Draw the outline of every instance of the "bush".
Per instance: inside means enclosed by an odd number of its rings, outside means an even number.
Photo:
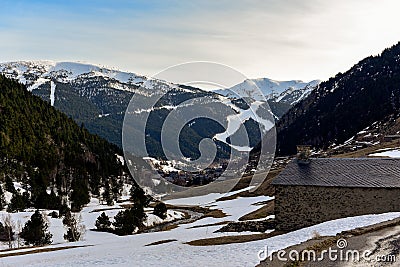
[[[127,235],[132,234],[135,229],[138,228],[140,229],[143,228],[143,221],[146,217],[146,215],[142,206],[138,204],[134,204],[130,209],[127,209],[123,211],[121,211],[115,216],[115,220],[113,224],[115,228],[115,233],[121,235]]]
[[[0,241],[4,242],[12,240],[14,240],[14,234],[15,234],[11,226],[4,226],[3,223],[0,222]]]
[[[6,191],[10,192],[11,193],[16,193],[16,188],[15,190],[14,184],[11,177],[7,175],[5,181],[5,187]]]
[[[97,219],[95,223],[96,228],[101,231],[109,231],[111,228],[111,223],[108,216],[107,216],[104,211]]]
[[[63,204],[62,204],[59,209],[59,217],[65,216],[67,213],[71,211],[69,207],[67,206],[69,205]]]
[[[36,210],[34,214],[31,216],[30,220],[27,221],[20,234],[20,236],[24,239],[26,244],[28,245],[30,244],[35,246],[39,246],[49,244],[51,244],[52,240],[52,234],[47,231],[48,230],[48,226],[39,210]]]
[[[15,212],[24,211],[24,210],[26,207],[25,199],[24,198],[20,193],[19,191],[15,191],[17,192],[13,193],[12,197],[9,204],[8,203],[7,212]]]
[[[162,202],[158,202],[155,206],[154,209],[153,214],[157,216],[162,219],[165,219],[167,216],[167,209],[166,205]]]
[[[57,212],[55,211],[53,211],[49,213],[49,217],[50,216],[53,218],[58,218],[59,217]]]
[[[82,223],[81,225],[81,217],[73,214],[69,211],[65,216],[63,220],[63,224],[67,227],[67,231],[64,235],[64,239],[70,242],[75,242],[80,240],[84,233],[85,229],[83,225]]]
[[[131,188],[130,193],[131,199],[134,203],[142,206],[147,206],[151,200],[151,197],[147,196],[142,188],[138,186],[134,185]]]

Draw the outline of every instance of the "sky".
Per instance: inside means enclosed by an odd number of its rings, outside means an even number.
[[[229,0],[194,0],[188,1],[174,0],[141,0],[137,1],[121,0],[72,0],[68,1],[52,0],[2,0],[0,8],[0,62],[23,60],[79,61],[97,64],[145,75],[152,75],[170,66],[190,61],[211,61],[231,66],[250,78],[268,77],[277,80],[302,80],[307,81],[315,79],[325,80],[339,72],[343,72],[365,57],[378,54],[385,48],[400,42],[400,1],[396,0],[245,0],[241,1]]]

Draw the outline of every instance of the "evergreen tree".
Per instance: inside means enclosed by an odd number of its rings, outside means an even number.
[[[61,199],[55,194],[53,190],[52,189],[50,194],[47,193],[45,189],[40,191],[36,197],[35,201],[34,202],[34,207],[38,209],[46,209],[57,210],[60,208],[61,204]]]
[[[72,184],[71,203],[71,210],[74,211],[80,211],[85,204],[89,203],[90,199],[87,183],[85,181],[82,176],[81,176],[74,179]]]
[[[161,218],[161,219],[165,219],[167,216],[167,208],[165,204],[166,203],[160,202],[159,202],[155,205],[154,209],[153,214]]]
[[[135,229],[138,228],[139,230],[143,228],[143,221],[146,217],[146,215],[142,206],[138,204],[134,204],[131,208],[119,212],[114,218],[114,220],[115,220],[113,224],[115,228],[115,232],[120,235],[127,235],[132,234]]]
[[[9,204],[8,203],[7,212],[15,212],[24,211],[24,210],[26,207],[25,199],[24,198],[20,193],[21,192],[17,191],[12,195],[12,197]]]
[[[146,195],[143,189],[139,186],[132,185],[130,192],[131,200],[136,204],[143,206],[147,206],[151,200],[149,196]]]
[[[108,182],[109,181],[106,181],[104,186],[104,190],[102,194],[103,201],[105,201],[107,205],[111,206],[112,204],[113,206],[113,200],[110,190],[110,186]]]
[[[106,212],[102,212],[102,213],[97,219],[95,223],[96,228],[101,231],[107,231],[111,229],[111,223],[108,216],[104,213]]]
[[[73,210],[80,210],[89,200],[90,193],[97,195],[102,181],[112,179],[112,192],[116,197],[119,193],[119,186],[122,179],[127,179],[121,174],[128,173],[127,166],[120,164],[115,155],[123,154],[119,148],[96,135],[92,135],[83,127],[78,126],[72,119],[53,107],[47,102],[29,92],[24,85],[0,75],[0,156],[0,164],[1,174],[5,179],[4,189],[14,194],[15,190],[13,183],[14,177],[18,177],[30,191],[30,201],[36,208],[48,208],[57,209],[59,201],[54,193],[48,194],[45,190],[50,187],[56,187],[58,195],[68,196],[72,203]]]
[[[52,234],[48,232],[48,226],[39,210],[36,210],[34,214],[31,216],[30,220],[27,221],[21,232],[20,236],[24,239],[26,244],[28,245],[30,244],[35,246],[39,246],[49,244],[51,244],[52,240]]]
[[[65,216],[67,213],[71,211],[69,207],[67,206],[69,205],[63,204],[62,204],[59,209],[59,217]]]
[[[8,175],[7,174],[5,181],[5,188],[8,192],[13,193],[17,192],[16,191],[16,190],[14,186],[14,184],[11,177]]]

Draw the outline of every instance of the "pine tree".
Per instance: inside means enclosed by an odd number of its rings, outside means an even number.
[[[102,213],[97,219],[95,223],[96,228],[101,231],[107,231],[111,229],[111,223],[108,216],[104,213],[106,212],[102,212]]]
[[[69,207],[67,206],[69,205],[63,204],[62,204],[59,209],[59,217],[61,217],[65,215],[69,212],[71,211]]]
[[[90,199],[89,194],[89,190],[86,182],[83,178],[82,176],[77,176],[73,181],[72,185],[71,202],[72,202],[71,206],[71,210],[74,211],[80,211],[85,204],[89,203]]]
[[[110,189],[110,185],[109,185],[108,181],[106,181],[104,186],[104,190],[102,194],[103,201],[106,201],[106,204],[110,206],[114,204]]]
[[[25,199],[24,198],[20,193],[21,192],[17,191],[12,195],[12,197],[9,204],[8,203],[7,212],[17,212],[24,211],[24,210],[26,207]]]
[[[142,188],[138,186],[133,185],[130,190],[130,192],[131,200],[136,204],[143,206],[147,206],[149,203],[151,199],[147,196]]]
[[[142,206],[138,204],[135,204],[130,208],[120,212],[114,217],[114,221],[115,220],[113,224],[115,228],[115,232],[120,235],[127,235],[132,234],[135,229],[138,228],[139,230],[143,228],[143,221],[146,217],[143,206]]]
[[[161,218],[161,219],[165,219],[167,216],[167,209],[166,205],[162,202],[159,202],[155,205],[154,209],[153,214]]]
[[[4,192],[1,185],[0,186],[0,210],[4,209],[4,208],[6,204],[5,195],[4,197]]]
[[[24,239],[26,244],[28,245],[30,244],[36,246],[51,244],[52,240],[52,234],[48,232],[48,226],[39,210],[36,210],[34,214],[31,216],[30,220],[27,221],[21,232],[20,236]]]
[[[11,177],[8,175],[7,174],[5,181],[5,188],[8,192],[13,193],[17,192],[16,191],[16,190],[14,186],[14,184]]]

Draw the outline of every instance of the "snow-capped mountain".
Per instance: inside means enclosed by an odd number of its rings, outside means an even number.
[[[318,149],[341,146],[346,148],[346,152],[351,151],[359,146],[364,147],[374,143],[383,141],[386,135],[398,135],[400,129],[400,43],[384,50],[381,54],[365,58],[343,73],[339,73],[328,80],[323,82],[304,99],[283,116],[277,123],[277,152],[282,155],[295,154],[297,144],[306,144]],[[353,144],[352,140],[363,142]]]
[[[315,80],[308,82],[304,82],[299,80],[285,81],[277,81],[266,78],[261,78],[257,79],[248,79],[230,88],[214,91],[225,96],[234,98],[241,97],[250,97],[259,100],[264,99],[287,104],[292,105],[304,98],[314,89],[315,89],[320,82],[319,80]]]
[[[0,63],[0,72],[9,78],[17,79],[20,82],[26,85],[29,91],[39,88],[43,84],[53,81],[56,81],[62,83],[72,83],[87,78],[102,77],[110,81],[115,81],[119,83],[134,85],[142,84],[146,77],[137,75],[133,73],[125,72],[108,68],[90,64],[75,62],[36,61],[21,61],[17,62]],[[114,85],[115,89],[129,90],[129,88],[110,83],[111,87]]]
[[[216,102],[213,116],[221,117],[225,124],[212,123],[201,118],[193,120],[182,129],[182,153],[187,157],[195,158],[199,156],[198,144],[204,138],[213,138],[217,143],[217,157],[221,158],[229,156],[229,148],[241,151],[248,151],[258,143],[260,139],[253,127],[260,125],[263,132],[268,130],[274,124],[265,117],[258,117],[257,112],[248,112],[249,107],[256,110],[263,107],[263,101],[251,100],[248,107],[239,101],[210,92],[187,86],[174,84],[164,81],[152,79],[136,74],[84,63],[43,61],[22,61],[18,62],[0,63],[0,72],[6,76],[17,80],[26,85],[28,90],[45,100],[74,119],[77,123],[82,124],[92,132],[97,134],[111,142],[120,146],[122,145],[121,133],[125,112],[133,95],[141,97],[142,101],[139,106],[155,95],[163,96],[155,109],[138,109],[133,112],[140,114],[149,113],[149,119],[147,126],[146,142],[150,156],[157,157],[163,157],[163,150],[160,143],[160,134],[167,115],[173,111],[185,109],[179,105],[185,101],[196,98],[202,98],[202,102]],[[231,137],[241,130],[241,123],[245,128],[254,129],[249,134],[250,144],[232,143]],[[234,117],[240,118],[240,123]]]

